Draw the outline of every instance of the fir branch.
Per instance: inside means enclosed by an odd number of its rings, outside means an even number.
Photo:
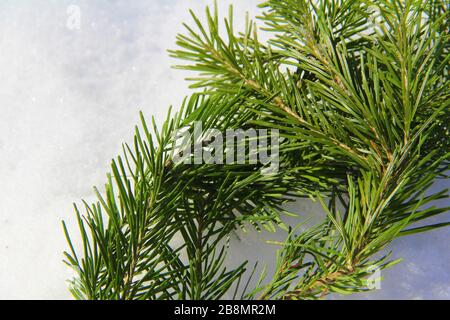
[[[255,25],[249,20],[243,34],[234,33],[232,9],[225,21],[225,35],[221,34],[217,9],[206,11],[207,29],[192,12],[195,28],[185,25],[188,35],[178,35],[179,50],[172,51],[172,55],[192,63],[178,67],[200,72],[192,87],[207,89],[205,95],[195,95],[186,101],[181,112],[168,118],[160,132],[153,121],[153,135],[142,120],[143,132],[137,129],[133,146],[124,145],[124,155],[113,162],[104,196],[97,192],[99,202],[91,205],[85,204],[86,213],[82,214],[76,209],[82,243],[81,251],[72,243],[64,223],[64,231],[69,242],[70,253],[66,253],[66,262],[79,273],[72,290],[75,297],[93,299],[219,299],[234,285],[238,285],[246,269],[246,262],[229,272],[224,266],[229,233],[247,224],[272,230],[274,226],[285,227],[280,219],[281,207],[285,202],[307,195],[319,199],[328,215],[321,224],[299,233],[296,228],[290,232],[278,254],[276,271],[272,278],[248,292],[246,284],[243,295],[248,298],[271,299],[318,299],[331,292],[346,294],[369,290],[368,279],[374,268],[383,269],[395,264],[384,251],[385,247],[398,237],[443,227],[449,223],[420,226],[413,225],[450,209],[430,206],[434,201],[448,197],[448,190],[426,196],[429,185],[450,169],[449,120],[449,62],[448,6],[443,0],[373,1],[338,0],[320,1],[268,0],[261,5],[266,10],[261,18],[274,37],[266,44],[260,43]],[[227,129],[251,126],[279,129],[284,140],[280,147],[281,168],[278,173],[268,177],[261,175],[259,165],[186,165],[172,163],[173,133],[183,126],[191,127],[199,120],[208,128]],[[375,253],[382,253],[382,259],[373,259]]]

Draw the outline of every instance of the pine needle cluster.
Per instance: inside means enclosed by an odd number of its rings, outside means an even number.
[[[144,120],[136,131],[133,144],[123,146],[123,154],[115,160],[103,194],[97,191],[98,201],[76,210],[82,242],[80,247],[74,245],[64,223],[64,228],[69,244],[65,262],[78,273],[71,289],[75,297],[81,299],[219,299],[231,291],[238,299],[318,299],[332,292],[346,294],[370,290],[368,279],[374,268],[383,269],[396,264],[383,249],[396,238],[443,227],[450,223],[428,224],[426,219],[447,212],[450,207],[435,207],[434,201],[448,197],[448,190],[432,194],[427,190],[436,179],[446,179],[450,167],[449,128],[449,3],[444,0],[391,0],[371,1],[349,0],[269,0],[262,3],[261,30],[249,19],[241,32],[234,31],[232,7],[223,22],[216,8],[206,10],[205,24],[192,12],[192,22],[177,39],[178,48],[170,54],[183,61],[178,67],[196,72],[190,83],[200,91],[186,99],[180,111],[169,115],[161,128]],[[173,163],[174,133],[181,127],[192,128],[198,120],[207,128],[223,130],[245,128],[278,129],[282,138],[279,146],[280,169],[269,176],[262,173],[262,164],[191,164]],[[289,233],[276,256],[276,269],[273,275],[262,273],[256,285],[244,280],[252,270],[245,262],[232,270],[225,267],[229,238],[233,231],[247,227],[272,230],[283,228]],[[283,223],[284,203],[308,196],[322,203],[327,216],[322,223],[303,231]],[[261,43],[257,32],[266,32],[270,39]]]

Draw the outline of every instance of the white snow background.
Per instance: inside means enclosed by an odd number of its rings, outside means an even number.
[[[208,0],[97,0],[93,1],[81,0],[1,0],[0,5],[0,299],[71,299],[65,280],[73,274],[62,262],[62,252],[67,248],[60,223],[62,219],[68,220],[74,232],[75,220],[71,203],[80,199],[93,200],[92,185],[102,186],[112,158],[120,152],[122,142],[131,142],[134,125],[139,122],[138,113],[141,109],[149,117],[154,114],[160,123],[166,114],[169,105],[176,107],[189,92],[184,78],[188,74],[170,68],[176,61],[168,57],[166,49],[175,47],[175,35],[183,30],[181,22],[190,21],[188,8],[202,14],[205,6],[213,2]],[[351,296],[356,299],[371,298],[425,298],[450,299],[450,229],[445,229],[397,240],[390,247],[394,257],[404,257],[404,262],[383,273],[382,289],[371,293]],[[270,265],[274,263],[274,247],[260,242],[283,236],[250,232],[233,239],[229,264],[233,265],[245,259],[259,260]],[[258,1],[221,1],[218,6],[224,14],[230,2],[234,3],[238,27],[243,25],[245,12],[255,15]],[[71,30],[66,26],[70,4],[81,9],[81,24],[79,30]],[[300,202],[291,207],[306,216],[320,212],[317,206],[309,202]],[[443,189],[449,183],[441,181],[433,190]],[[449,214],[432,222],[449,220]]]

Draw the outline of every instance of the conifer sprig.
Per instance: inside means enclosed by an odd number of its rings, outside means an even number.
[[[275,275],[261,275],[261,280],[255,288],[244,287],[242,296],[251,299],[318,299],[331,292],[346,294],[369,290],[369,277],[374,269],[383,269],[395,264],[383,250],[397,237],[432,230],[449,224],[414,224],[448,211],[450,207],[434,207],[434,201],[448,197],[447,189],[430,195],[428,189],[436,178],[446,178],[450,168],[449,119],[449,5],[443,0],[368,1],[348,0],[269,0],[260,5],[264,11],[260,19],[272,37],[265,43],[259,42],[256,24],[249,20],[243,33],[234,32],[232,8],[222,25],[217,9],[207,10],[205,24],[192,12],[193,26],[185,24],[187,32],[177,37],[179,49],[171,51],[171,55],[188,63],[177,67],[198,72],[191,86],[207,90],[187,101],[182,112],[167,120],[160,133],[150,134],[143,120],[144,136],[137,130],[133,148],[125,146],[124,157],[114,161],[104,197],[99,194],[99,203],[86,206],[86,214],[77,213],[83,242],[82,253],[78,253],[68,238],[71,250],[66,261],[80,273],[73,290],[76,297],[95,299],[216,299],[224,296],[233,285],[238,286],[246,269],[246,262],[230,271],[223,266],[228,249],[226,241],[232,231],[248,224],[273,230],[278,227],[289,227],[288,239],[280,244]],[[190,125],[200,120],[207,127],[222,130],[252,126],[260,128],[280,130],[283,140],[280,147],[280,171],[272,176],[261,176],[259,165],[173,165],[171,155],[174,129]],[[321,202],[327,215],[321,224],[301,232],[294,226],[285,226],[281,221],[282,203],[309,195]],[[373,258],[380,251],[382,258]]]

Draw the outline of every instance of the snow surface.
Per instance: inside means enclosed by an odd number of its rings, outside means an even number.
[[[189,21],[189,7],[201,14],[210,0],[132,0],[95,0],[51,0],[1,0],[0,5],[0,299],[71,299],[66,282],[71,273],[62,263],[62,251],[67,248],[60,224],[61,219],[69,220],[69,226],[76,226],[71,203],[81,199],[92,200],[92,185],[102,186],[112,158],[120,152],[121,143],[130,142],[140,109],[148,116],[155,115],[158,122],[163,119],[170,104],[177,107],[189,91],[183,79],[188,74],[169,68],[175,62],[168,57],[166,49],[175,47],[175,35],[182,30],[181,21]],[[385,278],[381,290],[351,298],[425,298],[450,299],[450,233],[447,229],[401,239],[390,245],[395,257],[404,257],[404,263],[382,273]],[[279,238],[283,235],[249,233],[232,240],[233,252],[228,262],[231,266],[245,259],[260,260],[270,265],[274,263],[273,246],[260,244],[261,239]],[[243,26],[245,10],[253,17],[257,12],[255,5],[258,1],[222,1],[218,4],[224,14],[229,3],[234,2],[238,25]],[[300,201],[293,209],[307,216],[321,211],[316,204]],[[81,10],[80,29],[67,28],[67,20],[73,6]],[[443,181],[435,189],[445,187]]]

